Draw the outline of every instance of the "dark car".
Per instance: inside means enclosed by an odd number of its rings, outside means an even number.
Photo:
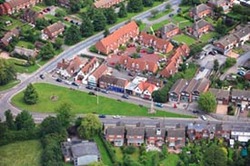
[[[92,89],[94,88],[90,86],[86,86],[86,88],[91,90]]]
[[[108,94],[109,93],[108,90],[104,89],[100,91],[103,93]]]
[[[59,78],[57,78],[56,80],[57,82],[61,82],[63,81]]]
[[[169,14],[169,17],[173,17],[175,15],[173,14]]]
[[[106,116],[104,115],[100,115],[97,117],[102,118],[106,118]]]
[[[94,92],[90,92],[87,94],[92,95],[96,95]]]
[[[39,77],[42,79],[44,79],[45,78],[43,74],[42,73]]]
[[[71,85],[76,86],[78,87],[79,85],[77,83],[73,82],[72,81]]]
[[[98,87],[94,88],[94,90],[99,92],[100,90],[100,88],[96,88]]]
[[[196,110],[191,111],[195,114],[199,114],[200,112],[197,110]]]
[[[122,94],[122,98],[129,99],[129,95],[128,94],[124,94],[123,96]]]

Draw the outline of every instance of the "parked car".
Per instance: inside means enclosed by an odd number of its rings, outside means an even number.
[[[65,80],[65,84],[70,85],[72,84],[72,82]]]
[[[55,80],[58,82],[62,82],[62,79],[58,78]]]
[[[73,82],[70,84],[78,87],[79,85],[77,83]]]
[[[92,90],[94,88],[90,86],[86,86],[86,88]]]
[[[201,115],[201,119],[205,121],[208,119],[204,116],[206,115]]]
[[[107,93],[109,93],[108,90],[103,89],[103,90],[100,91],[103,93],[109,94]]]
[[[94,92],[90,92],[87,94],[92,95],[96,95]]]
[[[124,94],[123,93],[122,98],[129,99],[129,95],[128,94]]]
[[[100,90],[101,89],[97,87],[95,88],[94,89],[94,90],[99,92]]]
[[[115,119],[120,119],[122,117],[118,115],[116,115],[112,117]]]
[[[39,74],[41,75],[39,76],[42,80],[43,79],[45,78],[43,74]]]
[[[106,116],[102,114],[102,115],[97,116],[100,118],[106,118]]]
[[[201,113],[197,110],[193,110],[192,112],[195,114]]]
[[[238,70],[237,74],[241,76],[243,76],[247,73],[245,71],[239,70]]]
[[[175,15],[173,14],[169,14],[169,17],[173,17]]]
[[[163,108],[163,104],[161,103],[154,103],[154,105],[158,107]]]

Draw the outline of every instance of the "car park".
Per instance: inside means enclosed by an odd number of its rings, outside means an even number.
[[[94,90],[99,92],[100,90],[101,89],[97,87],[95,88],[94,89]]]
[[[92,90],[94,88],[90,86],[86,86],[86,88]]]
[[[173,17],[175,15],[173,14],[169,14],[169,17]]]
[[[58,82],[62,82],[62,79],[58,78],[55,80]]]
[[[192,112],[195,114],[201,113],[197,110],[193,110]]]

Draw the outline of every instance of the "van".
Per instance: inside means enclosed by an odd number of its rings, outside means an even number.
[[[208,119],[203,115],[201,115],[201,119],[205,121]]]

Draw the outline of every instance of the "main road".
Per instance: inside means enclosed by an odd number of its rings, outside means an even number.
[[[45,73],[49,72],[55,68],[57,63],[63,59],[70,58],[76,55],[83,49],[91,46],[104,37],[102,32],[99,33],[73,46],[69,48],[40,68],[35,72],[29,76],[28,76],[26,80],[22,81],[20,84],[13,88],[9,91],[2,95],[0,99],[0,118],[3,118],[4,111],[8,109],[12,111],[14,115],[19,113],[20,111],[18,108],[14,107],[11,103],[11,98],[17,93],[22,90],[30,83],[34,82],[39,75]],[[160,11],[165,10],[165,8],[166,4],[170,3],[172,5],[179,5],[181,1],[182,0],[172,0],[168,2],[165,2],[142,13],[130,19],[135,20],[141,20],[150,16],[151,15],[151,11],[156,10]],[[112,32],[116,30],[122,26],[125,25],[127,21],[124,21],[110,28],[110,32]]]

